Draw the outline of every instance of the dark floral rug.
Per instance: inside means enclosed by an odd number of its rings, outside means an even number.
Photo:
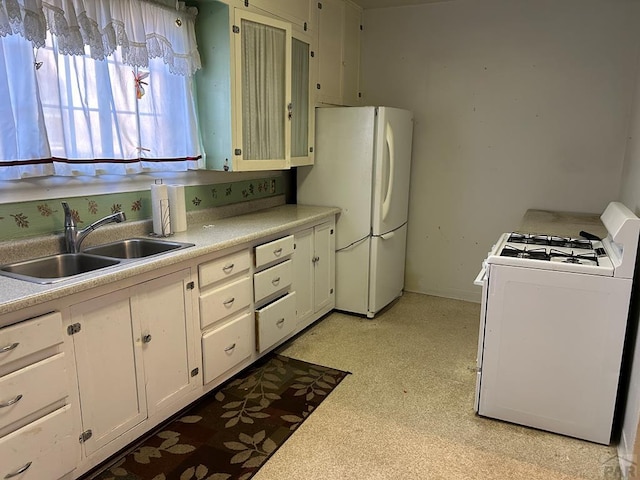
[[[275,354],[269,355],[218,390],[208,394],[177,418],[159,429],[129,453],[109,465],[108,469],[87,478],[103,480],[244,480],[251,478],[266,461],[349,373]]]

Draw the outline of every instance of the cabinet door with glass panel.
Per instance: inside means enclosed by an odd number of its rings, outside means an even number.
[[[239,9],[235,9],[234,27],[235,39],[235,100],[236,120],[234,140],[234,170],[266,170],[290,168],[292,103],[291,98],[291,52],[292,46],[291,27],[289,23],[269,18]]]
[[[315,56],[312,36],[294,27],[292,41],[292,58],[291,81],[292,100],[291,111],[291,166],[313,165],[314,161],[314,124],[315,120],[314,103],[312,96],[314,92],[312,85],[314,81],[316,68]]]
[[[205,155],[207,169],[242,171],[287,169],[293,166],[313,164],[314,114],[313,110],[315,90],[310,87],[314,81],[315,63],[312,36],[302,28],[243,8],[234,8],[222,2],[201,3],[196,25],[196,32],[203,68],[196,73],[196,81],[200,128]]]

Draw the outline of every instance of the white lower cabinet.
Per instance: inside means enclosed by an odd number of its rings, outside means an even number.
[[[239,317],[214,329],[205,332],[202,336],[203,364],[203,374],[205,383],[211,382],[238,364],[250,357],[253,352],[254,339],[253,330],[253,316],[251,312],[247,312]]]
[[[197,385],[190,372],[197,362],[191,358],[192,324],[188,269],[102,296],[71,307],[71,323],[68,328],[73,337],[80,401],[84,451],[88,457],[158,411],[175,403]]]
[[[295,304],[296,292],[290,292],[281,298],[261,308],[257,309],[255,313],[256,323],[256,340],[257,348],[260,353],[264,352],[292,333],[296,327]]]
[[[335,222],[332,220],[295,233],[295,250],[292,257],[294,278],[293,283],[293,288],[296,292],[296,313],[298,321],[298,329],[302,329],[335,307]]]
[[[73,431],[74,422],[71,413],[71,407],[67,405],[0,439],[0,478],[4,479],[31,480],[58,479],[70,472],[76,467],[77,457],[70,452],[77,450],[78,440]]]
[[[203,375],[205,389],[223,381],[244,365],[248,365],[254,352],[253,301],[254,294],[251,270],[251,256],[249,248],[219,257],[199,265],[199,298]]]
[[[69,402],[70,389],[66,358],[69,353],[69,343],[65,341],[62,331],[62,314],[56,311],[0,329],[0,478],[5,479],[13,478],[22,480],[59,479],[76,468],[80,453],[75,428],[74,416],[77,411]]]

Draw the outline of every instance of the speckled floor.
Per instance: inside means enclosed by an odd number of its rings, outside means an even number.
[[[604,446],[475,416],[473,409],[479,304],[407,293],[390,308],[372,320],[338,313],[333,313],[280,349],[280,353],[296,358],[352,372],[328,398],[260,470],[253,480],[414,479],[617,479],[615,448]]]

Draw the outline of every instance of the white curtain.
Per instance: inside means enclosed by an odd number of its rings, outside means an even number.
[[[162,58],[172,73],[190,75],[200,68],[200,60],[197,50],[194,27],[195,9],[185,7],[185,2],[177,2],[178,9],[163,7],[152,2],[139,0],[35,0],[0,0],[0,37],[17,33],[33,43],[33,47],[44,47],[48,30],[56,36],[60,53],[67,55],[85,55],[85,45],[90,48],[90,57],[101,61],[120,47],[124,64],[134,66],[147,67],[149,58]]]
[[[14,179],[45,175],[79,175],[128,174],[149,171],[181,171],[202,166],[191,74],[201,65],[195,43],[193,14],[138,0],[55,0],[44,3],[39,0],[1,0],[0,9],[0,90],[1,98],[10,98],[9,104],[0,103],[0,179]]]
[[[255,160],[284,158],[285,146],[285,78],[286,32],[280,29],[242,19],[241,35],[243,47],[242,68],[243,152],[243,159]]]

